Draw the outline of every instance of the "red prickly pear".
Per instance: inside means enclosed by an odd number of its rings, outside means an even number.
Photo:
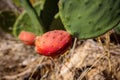
[[[35,42],[36,35],[30,32],[26,31],[21,31],[18,37],[24,44],[29,45],[34,45],[34,40]]]
[[[45,33],[41,36],[38,36],[36,39],[35,44],[35,48],[38,53],[44,55],[45,56],[49,56],[54,57],[60,55],[62,53],[67,49],[68,49],[68,48],[71,44],[72,39],[71,35],[67,32],[63,30],[52,30],[54,31],[50,31]]]

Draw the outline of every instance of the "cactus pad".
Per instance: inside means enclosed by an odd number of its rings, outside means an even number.
[[[15,37],[18,37],[19,33],[23,30],[35,33],[39,33],[39,29],[37,30],[36,31],[36,27],[40,27],[38,26],[34,26],[34,25],[31,20],[27,12],[25,11],[22,12],[22,13],[17,19],[14,25],[13,29],[13,33]],[[40,1],[38,4],[37,2],[34,6],[35,9],[38,15],[39,17],[40,15],[41,6],[39,5],[41,5]]]
[[[117,25],[120,20],[120,0],[60,0],[59,5],[59,10],[61,19],[67,31],[69,32],[74,36],[79,37],[77,38],[82,39],[93,38],[103,34],[111,29],[116,26],[117,26]]]

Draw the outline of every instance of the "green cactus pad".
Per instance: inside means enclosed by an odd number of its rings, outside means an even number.
[[[18,37],[19,33],[23,30],[28,31],[35,33],[39,33],[39,29],[37,30],[36,31],[36,27],[40,27],[39,26],[35,26],[34,28],[34,25],[31,20],[31,19],[27,13],[28,12],[24,11],[22,13],[17,19],[14,25],[13,29],[13,33],[15,37]],[[41,6],[41,2],[39,2],[35,4],[34,7],[38,15],[39,16],[40,16],[40,12],[42,7]]]
[[[117,26],[117,25],[120,20],[120,0],[60,0],[59,5],[59,10],[61,19],[67,31],[71,33],[74,36],[78,37],[80,39],[86,39],[91,38],[98,37],[98,36],[103,34],[114,27]]]

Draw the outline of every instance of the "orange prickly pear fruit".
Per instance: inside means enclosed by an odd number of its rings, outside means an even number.
[[[34,33],[26,31],[21,31],[18,37],[24,44],[29,45],[34,45],[34,43],[36,36]]]

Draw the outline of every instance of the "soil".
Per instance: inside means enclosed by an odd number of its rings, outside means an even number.
[[[109,45],[102,45],[98,42],[97,41],[92,39],[84,40],[77,40],[75,44],[67,51],[62,55],[54,59],[40,55],[35,52],[34,46],[29,46],[24,44],[20,41],[16,39],[11,35],[7,33],[0,31],[0,80],[120,80],[120,46],[117,42],[117,45],[114,41],[109,43],[111,44]],[[103,38],[102,38],[103,42],[107,40]]]

